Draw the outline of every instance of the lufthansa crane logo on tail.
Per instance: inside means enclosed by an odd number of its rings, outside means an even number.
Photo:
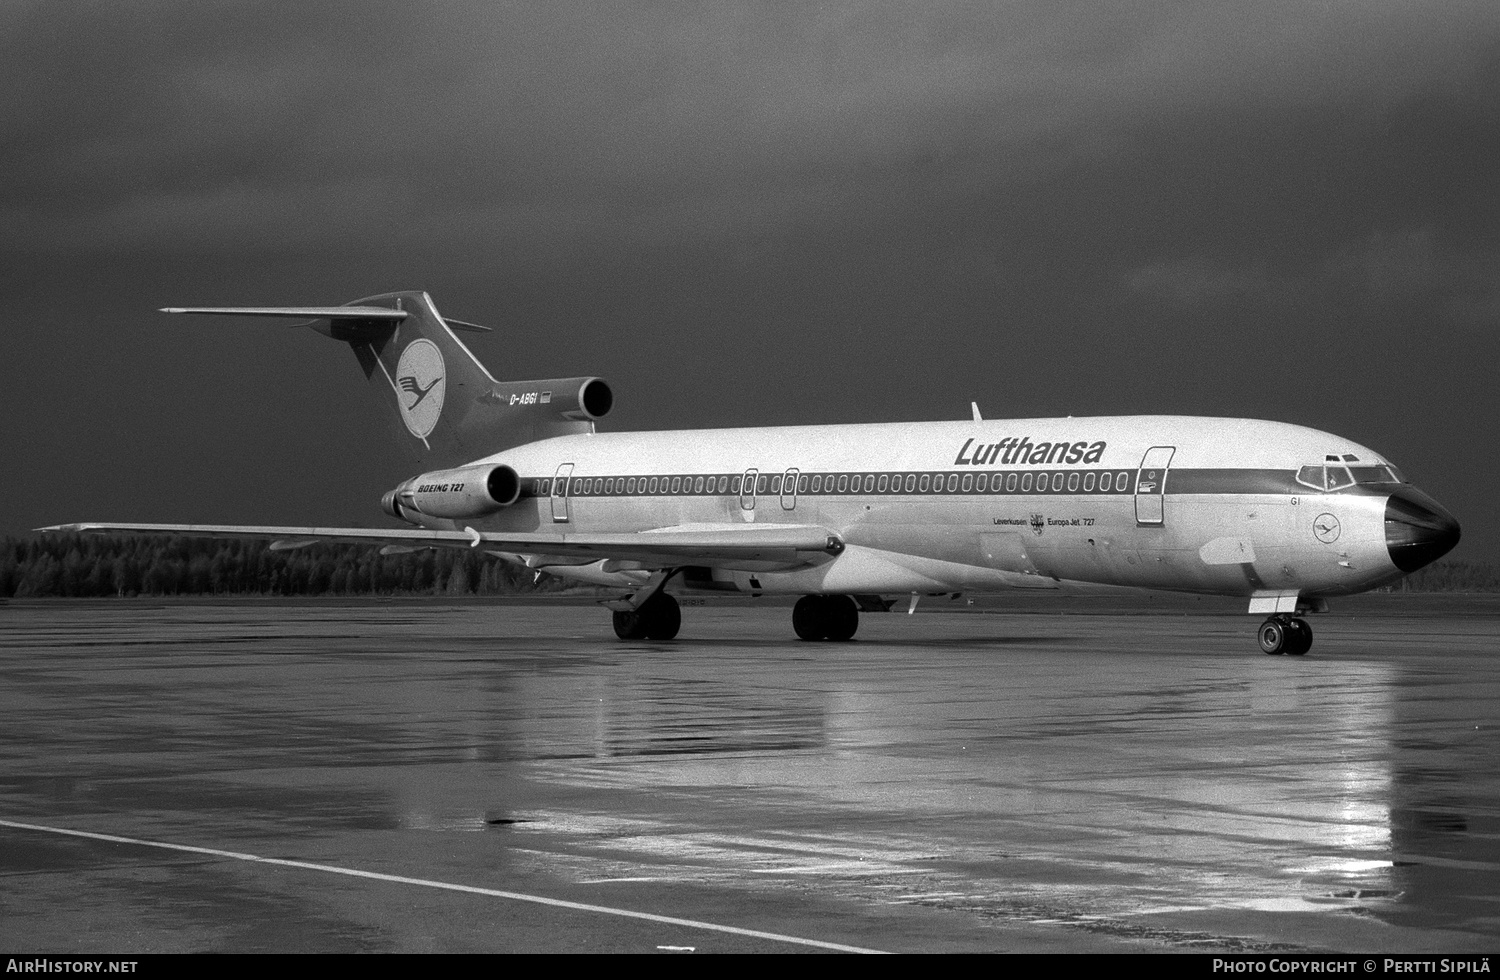
[[[409,405],[408,409],[414,409],[431,391],[442,379],[434,379],[424,388],[419,385],[415,377],[411,375],[405,375],[400,378],[398,382],[400,389],[416,396],[416,400]]]
[[[445,365],[439,348],[430,340],[419,338],[405,347],[398,362],[395,381],[397,397],[404,423],[414,436],[425,440],[435,427],[443,407],[445,388]]]

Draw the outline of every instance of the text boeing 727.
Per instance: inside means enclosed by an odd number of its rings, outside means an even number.
[[[623,597],[609,603],[620,638],[671,640],[680,629],[680,610],[666,588],[799,595],[792,626],[802,639],[848,640],[857,630],[860,609],[887,609],[892,595],[1112,586],[1246,597],[1250,614],[1268,614],[1258,633],[1265,653],[1303,654],[1313,638],[1300,613],[1326,608],[1326,598],[1383,586],[1447,553],[1460,539],[1457,520],[1374,451],[1329,433],[1268,421],[1162,416],[995,420],[886,424],[596,433],[593,422],[610,411],[613,393],[598,377],[497,382],[453,332],[484,328],[440,316],[426,293],[400,291],[338,307],[190,308],[165,312],[302,318],[321,333],[350,344],[368,379],[390,394],[407,430],[433,468],[385,494],[383,509],[416,528],[388,529],[138,524],[70,524],[47,529],[269,538],[281,549],[323,540],[383,544],[391,548],[469,547],[564,578],[621,589]]]

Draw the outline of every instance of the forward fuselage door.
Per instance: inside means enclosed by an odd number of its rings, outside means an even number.
[[[1143,457],[1137,475],[1135,491],[1135,506],[1138,525],[1159,526],[1164,525],[1164,492],[1170,462],[1175,452],[1175,447],[1157,446],[1149,449]]]
[[[552,516],[555,523],[566,523],[570,520],[568,494],[569,485],[574,464],[570,463],[564,463],[558,467],[552,484],[551,493]]]

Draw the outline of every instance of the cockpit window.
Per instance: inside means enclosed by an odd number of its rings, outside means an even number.
[[[1390,483],[1400,483],[1404,481],[1394,467],[1383,465],[1359,465],[1349,467],[1356,483],[1363,484]]]
[[[1325,489],[1330,491],[1353,485],[1355,481],[1346,466],[1329,463],[1325,465]]]
[[[1366,464],[1358,462],[1358,458],[1346,453],[1342,458],[1330,456],[1324,464],[1304,466],[1299,469],[1296,478],[1298,482],[1318,490],[1333,491],[1357,484],[1381,484],[1406,482],[1396,467],[1385,464]]]
[[[1298,483],[1304,483],[1312,488],[1327,491],[1352,485],[1356,478],[1349,475],[1349,468],[1335,462],[1320,462],[1320,464],[1303,467],[1298,472]]]

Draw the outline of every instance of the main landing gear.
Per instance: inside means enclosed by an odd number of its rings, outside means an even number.
[[[800,639],[812,641],[821,640],[846,641],[852,638],[859,626],[859,608],[854,599],[846,595],[806,595],[799,599],[794,607],[792,616],[794,630]]]
[[[675,638],[681,626],[681,613],[679,605],[671,595],[663,591],[658,591],[637,610],[613,612],[613,625],[618,638],[626,640],[646,639],[663,641]]]
[[[1259,628],[1258,639],[1263,652],[1269,655],[1289,655],[1298,656],[1306,654],[1312,645],[1313,635],[1310,627],[1304,620],[1286,615],[1276,615],[1267,619]]]

